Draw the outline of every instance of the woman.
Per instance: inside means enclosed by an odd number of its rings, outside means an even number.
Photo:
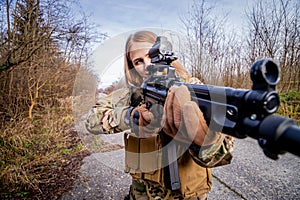
[[[163,109],[164,113],[162,117],[157,119],[146,107],[146,105],[141,103],[133,109],[129,109],[137,97],[140,97],[138,88],[148,75],[146,68],[151,62],[148,52],[157,39],[157,35],[149,31],[139,31],[129,36],[125,46],[125,68],[126,86],[113,92],[108,96],[102,99],[94,106],[86,124],[87,129],[93,133],[114,133],[126,130],[130,127],[132,131],[124,134],[125,152],[125,172],[131,173],[132,179],[132,186],[129,195],[130,199],[207,199],[207,193],[211,190],[212,182],[211,168],[230,163],[231,159],[232,141],[223,135],[209,130],[201,112],[196,103],[191,101],[190,93],[185,86],[174,86],[169,89],[165,104]],[[164,138],[174,138],[176,142],[176,150],[178,157],[177,162],[180,181],[180,187],[175,190],[171,190],[168,184],[168,176],[165,170],[168,166],[164,166],[162,149]],[[179,75],[182,81],[195,84],[200,83],[197,79],[191,77],[187,71],[178,61],[173,61],[171,65],[175,67],[175,72]],[[133,115],[138,116],[138,123],[133,124]],[[138,134],[132,132],[134,126],[138,127]],[[152,126],[152,124],[160,124],[161,126]]]

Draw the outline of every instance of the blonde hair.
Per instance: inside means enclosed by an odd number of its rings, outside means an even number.
[[[131,49],[134,43],[137,42],[145,42],[153,44],[155,43],[157,36],[155,33],[148,31],[139,31],[135,33],[130,35],[127,40],[125,47],[125,54],[124,58],[125,68],[125,75],[127,84],[132,85],[139,86],[143,83],[143,79],[140,75],[135,69],[131,60],[130,55]],[[176,60],[172,62],[172,66],[176,67],[175,68],[175,72],[185,81],[188,81],[190,77],[191,77],[186,69],[182,66],[180,62]]]

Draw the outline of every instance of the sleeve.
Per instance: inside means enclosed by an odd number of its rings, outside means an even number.
[[[221,136],[217,142],[211,145],[202,147],[195,145],[191,145],[190,149],[189,147],[189,152],[193,159],[196,163],[203,167],[208,167],[210,168],[225,165],[230,164],[233,156],[232,155],[233,148],[234,144],[234,138],[230,136],[223,134],[221,134]],[[203,84],[200,80],[194,77],[191,77],[187,82],[191,84]]]
[[[87,130],[91,133],[95,134],[99,134],[103,133],[106,134],[110,134],[120,132],[125,130],[129,128],[124,121],[124,117],[126,112],[129,107],[129,88],[121,88],[114,91],[110,94],[108,96],[104,97],[97,101],[96,105],[93,106],[88,115],[85,123]]]
[[[191,145],[189,149],[189,152],[193,159],[196,163],[203,167],[209,167],[209,168],[226,165],[231,163],[232,157],[232,153],[234,144],[234,140],[233,137],[223,134],[221,134],[221,136],[217,142],[211,145],[202,147],[195,145]]]

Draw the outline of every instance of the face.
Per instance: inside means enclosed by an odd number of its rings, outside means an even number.
[[[147,65],[151,64],[151,59],[148,54],[149,49],[154,45],[146,42],[137,42],[132,45],[130,53],[130,58],[132,62],[134,67],[139,74],[144,78],[147,77],[147,73],[145,69]]]

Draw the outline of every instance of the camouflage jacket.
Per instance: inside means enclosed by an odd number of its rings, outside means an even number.
[[[105,97],[98,100],[91,110],[86,121],[86,127],[88,131],[94,134],[111,134],[119,132],[130,129],[125,123],[125,114],[129,107],[130,101],[130,90],[127,86],[114,91],[110,94]],[[204,167],[213,167],[228,164],[230,163],[232,158],[233,142],[233,138],[222,134],[222,136],[217,143],[209,146],[209,148],[190,148],[189,151],[192,157],[196,163]]]
[[[128,170],[128,165],[125,166],[125,172],[130,173],[133,179],[132,186],[130,193],[130,199],[202,199],[211,190],[212,180],[211,168],[214,167],[229,164],[232,158],[233,142],[233,138],[222,134],[218,141],[214,144],[204,148],[198,148],[192,145],[187,151],[179,157],[178,161],[181,186],[179,192],[171,192],[160,183],[158,183],[145,179],[145,174],[139,177],[135,171],[131,169]],[[129,108],[131,96],[131,89],[124,87],[114,91],[110,94],[98,100],[91,110],[86,121],[86,127],[89,132],[96,134],[112,134],[130,129],[125,122],[125,116],[126,112]],[[191,83],[197,83],[197,79],[192,79]],[[181,149],[180,145],[177,149]]]

